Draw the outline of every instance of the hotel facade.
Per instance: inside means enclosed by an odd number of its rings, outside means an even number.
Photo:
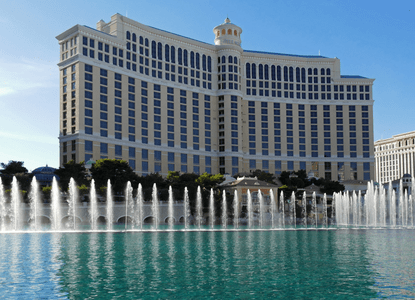
[[[376,172],[375,176],[375,180],[381,184],[383,184],[403,178],[405,174],[409,174],[414,177],[415,159],[415,131],[413,131],[392,136],[392,138],[379,140],[375,142],[375,168]]]
[[[159,172],[164,177],[169,171],[233,174],[259,169],[278,175],[283,171],[296,171],[301,169],[314,172],[315,176],[339,181],[348,179],[371,180],[374,174],[373,137],[373,111],[372,86],[374,80],[358,76],[345,76],[340,74],[340,59],[317,56],[295,55],[244,50],[241,46],[242,29],[228,20],[213,29],[214,44],[209,44],[141,24],[116,13],[108,23],[99,20],[96,30],[87,26],[76,25],[56,37],[60,46],[60,136],[60,165],[72,160],[77,162],[107,158],[124,159],[140,175]]]

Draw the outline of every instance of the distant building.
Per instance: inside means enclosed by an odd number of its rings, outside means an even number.
[[[32,173],[38,182],[40,186],[44,187],[48,186],[52,186],[52,182],[54,177],[59,181],[59,177],[55,174],[56,169],[48,166],[46,165],[47,166],[36,168],[36,169],[32,171]]]
[[[243,206],[247,205],[248,194],[250,194],[252,198],[253,203],[257,204],[259,200],[258,195],[259,191],[263,196],[265,204],[270,204],[271,194],[274,196],[275,202],[278,198],[278,188],[283,184],[273,184],[260,180],[256,177],[239,177],[235,180],[225,185],[221,186],[229,197],[233,197],[236,190],[237,192],[239,202],[241,202]]]
[[[317,55],[297,55],[247,50],[242,48],[242,29],[227,18],[223,23],[213,28],[213,45],[142,24],[116,13],[109,22],[99,21],[95,29],[87,26],[75,25],[56,37],[59,42],[60,54],[59,70],[60,74],[60,165],[72,160],[77,162],[107,158],[124,159],[140,176],[157,172],[166,177],[169,170],[187,173],[234,174],[260,169],[278,176],[283,171],[311,170],[315,177],[336,180],[352,179],[372,180],[374,172],[373,141],[373,106],[372,87],[374,80],[356,75],[341,75],[339,58],[330,58]],[[259,32],[250,39],[268,39]]]
[[[414,174],[415,158],[415,131],[395,135],[391,138],[379,140],[375,142],[375,180],[381,184],[387,183],[391,181],[398,180],[404,176],[404,174]]]

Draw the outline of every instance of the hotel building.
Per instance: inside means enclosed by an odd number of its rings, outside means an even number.
[[[415,154],[415,131],[404,133],[392,136],[392,138],[379,140],[375,142],[374,146],[375,152],[375,168],[376,172],[375,176],[375,180],[381,184],[388,183],[395,180],[399,180],[404,177],[405,173],[414,176]]]
[[[60,47],[60,164],[73,160],[77,162],[103,158],[125,159],[139,175],[157,172],[165,176],[170,171],[202,173],[236,173],[259,169],[279,175],[283,170],[296,171],[301,169],[314,172],[315,176],[335,180],[353,179],[370,180],[374,173],[373,140],[373,109],[372,86],[374,80],[358,76],[340,75],[340,59],[315,56],[285,54],[244,50],[241,41],[242,29],[228,20],[213,29],[214,44],[206,43],[141,24],[116,13],[108,23],[99,20],[96,30],[87,26],[76,25],[57,36]]]

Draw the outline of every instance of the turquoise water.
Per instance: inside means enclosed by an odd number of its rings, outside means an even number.
[[[411,230],[348,230],[322,231],[219,232],[167,232],[93,233],[50,233],[0,234],[0,295],[5,298],[16,299],[52,298],[69,299],[143,299],[161,298],[262,299],[267,298],[278,299],[303,298],[314,299],[411,298],[415,297],[415,232]]]

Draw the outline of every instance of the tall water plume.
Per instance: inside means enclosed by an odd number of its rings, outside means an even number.
[[[21,228],[20,212],[21,200],[18,181],[17,181],[16,177],[13,177],[11,195],[11,220],[13,225],[13,229],[16,230],[20,230]]]
[[[77,227],[76,220],[77,222],[77,212],[76,208],[78,201],[79,194],[78,193],[78,189],[76,185],[75,180],[71,177],[69,184],[69,196],[67,200],[68,204],[69,228],[70,227],[72,227],[75,231]]]
[[[263,192],[262,194],[261,190],[258,190],[259,208],[259,225],[262,229],[264,225],[264,201]]]
[[[0,227],[1,225],[0,229],[3,231],[7,230],[6,229],[6,218],[7,214],[6,207],[5,202],[6,204],[6,199],[5,192],[1,177],[0,178]]]
[[[211,189],[210,194],[210,211],[209,209],[210,215],[209,217],[210,221],[210,225],[212,229],[213,229],[215,222],[215,213],[214,198],[213,189]]]
[[[391,198],[390,211],[390,223],[392,226],[396,226],[397,225],[396,208],[396,194],[394,191],[390,194],[392,194]]]
[[[133,212],[134,210],[133,193],[133,189],[129,180],[127,183],[125,195],[125,229],[129,228],[128,227],[128,222],[129,216],[128,211]],[[132,224],[130,224],[132,228],[134,227],[134,223]]]
[[[40,207],[41,209],[39,201],[40,199],[40,194],[39,185],[36,179],[37,178],[33,176],[31,184],[31,189],[29,194],[30,206],[30,226],[32,230],[39,230],[40,228],[39,219],[40,214],[41,216]]]
[[[317,203],[316,194],[317,193],[313,192],[312,197],[312,201],[311,212],[310,212],[313,217],[313,223],[317,229],[318,222],[318,218]]]
[[[98,211],[97,204],[97,196],[96,192],[95,183],[94,179],[91,180],[90,191],[90,209],[89,213],[90,215],[90,219],[91,229],[93,230],[97,230]]]
[[[271,188],[269,192],[270,193],[270,197],[271,211],[271,224],[272,228],[275,228],[275,221],[277,214],[277,204],[275,199],[274,192]]]
[[[222,227],[226,229],[227,227],[227,220],[228,216],[227,215],[227,205],[226,192],[224,191],[222,191]]]
[[[51,219],[52,229],[55,230],[61,230],[61,223],[62,219],[61,212],[61,201],[60,192],[56,178],[57,177],[53,177],[52,185],[51,198]]]
[[[107,223],[107,230],[113,230],[114,212],[113,214],[114,209],[113,200],[112,187],[111,182],[108,178],[107,185],[106,197],[107,209],[106,217]]]
[[[290,200],[290,209],[291,221],[291,225],[293,225],[295,229],[296,227],[296,200],[294,192],[292,192]]]
[[[285,202],[284,193],[285,192],[281,191],[280,196],[280,225],[281,227],[285,227]]]
[[[197,225],[199,229],[201,228],[202,214],[202,198],[201,189],[199,185],[197,189],[196,207],[196,219]]]
[[[399,186],[399,196],[398,209],[399,207],[398,214],[397,213],[398,217],[397,223],[400,225],[403,225],[404,206],[403,203],[403,183],[401,178]]]
[[[323,205],[322,203],[323,211],[323,218],[322,223],[323,227],[328,228],[328,210],[327,201],[327,197],[326,193],[324,193],[323,198]]]
[[[168,222],[170,230],[173,230],[174,220],[174,214],[173,197],[173,193],[172,188],[173,187],[169,186],[169,192],[168,190],[169,195],[168,204]]]
[[[184,192],[184,217],[185,229],[187,230],[189,225],[190,209],[189,202],[189,198],[188,191],[187,187],[185,187]]]
[[[138,186],[137,197],[137,202],[136,219],[137,225],[142,231],[143,227],[143,219],[144,215],[143,208],[143,194],[141,182]]]
[[[234,213],[234,217],[233,224],[234,222],[234,227],[236,230],[239,226],[239,202],[237,190],[235,190],[234,192],[233,207]]]
[[[252,228],[253,222],[253,209],[252,196],[249,189],[248,188],[247,195],[247,209],[248,227],[251,228]]]
[[[158,224],[160,219],[159,214],[159,205],[157,188],[156,184],[153,185],[152,200],[152,210],[154,223],[154,227],[157,231],[158,227]]]
[[[380,189],[380,205],[379,209],[380,213],[380,218],[379,222],[381,226],[386,226],[387,222],[386,221],[386,192],[383,186],[381,186]]]
[[[303,222],[302,222],[305,228],[307,228],[307,218],[308,216],[307,211],[307,207],[306,192],[304,192],[302,198],[302,210]]]

